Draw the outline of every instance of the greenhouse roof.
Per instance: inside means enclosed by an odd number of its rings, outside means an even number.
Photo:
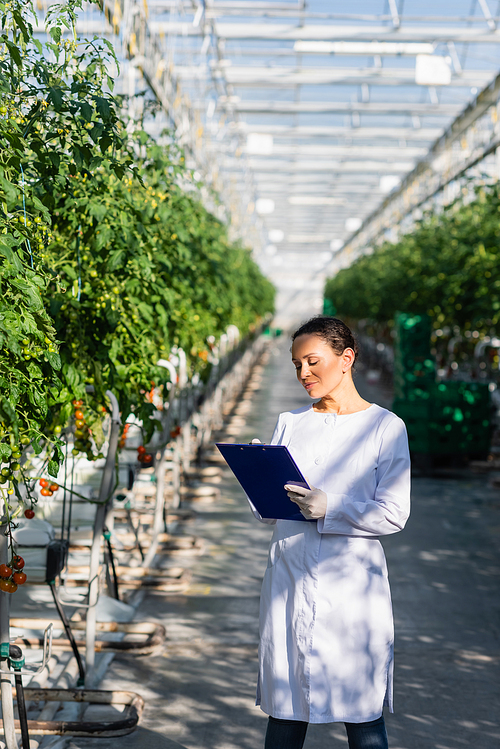
[[[325,269],[350,236],[427,153],[430,147],[475,96],[495,77],[500,67],[500,3],[484,0],[359,0],[349,5],[332,0],[102,0],[107,22],[90,7],[81,19],[81,32],[114,33],[121,46],[123,59],[129,58],[163,104],[195,167],[206,182],[217,189],[230,213],[235,230],[251,243],[264,269],[287,294],[302,287],[308,274],[314,274],[316,294],[320,292]],[[130,92],[131,76],[124,69],[124,88]]]

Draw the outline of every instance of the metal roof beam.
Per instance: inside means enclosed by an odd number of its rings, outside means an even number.
[[[480,93],[474,102],[469,105],[434,144],[427,157],[419,163],[403,181],[401,187],[393,192],[364,222],[360,229],[352,236],[342,252],[342,262],[349,264],[369,247],[373,247],[384,235],[385,230],[390,227],[396,229],[405,218],[435,195],[442,192],[449,184],[456,181],[500,147],[500,74],[493,83]]]
[[[353,173],[376,172],[382,174],[405,173],[414,167],[414,162],[392,162],[366,161],[325,161],[321,159],[308,161],[297,161],[291,164],[288,160],[278,161],[270,159],[259,161],[249,158],[249,167],[256,173],[265,173],[270,172],[275,173],[279,170],[279,174],[292,174],[302,172],[322,172],[330,170],[337,173]],[[242,168],[237,159],[225,158],[221,166],[225,169],[230,169],[237,172]]]
[[[406,127],[370,127],[362,126],[358,128],[325,126],[298,126],[255,124],[255,125],[243,122],[235,123],[235,130],[244,133],[261,133],[273,135],[274,138],[286,137],[300,138],[323,137],[328,138],[365,139],[372,140],[380,138],[386,139],[402,139],[408,141],[416,140],[421,141],[433,141],[442,134],[442,128],[422,128],[418,129]]]
[[[283,87],[293,87],[299,85],[358,85],[363,84],[392,86],[409,85],[422,86],[415,82],[415,68],[400,69],[367,67],[357,68],[304,68],[297,70],[291,67],[223,66],[214,65],[213,74],[226,78],[226,82],[232,85],[264,88]],[[490,70],[468,70],[452,76],[449,86],[456,87],[470,87],[483,88],[492,78]],[[181,80],[205,80],[209,73],[206,65],[199,66],[176,66],[176,75]]]
[[[284,145],[274,144],[271,154],[259,154],[254,152],[248,147],[244,149],[248,156],[253,157],[253,164],[260,158],[264,159],[270,156],[274,158],[281,157],[289,160],[306,156],[332,157],[358,159],[370,158],[386,162],[392,159],[413,159],[422,158],[428,153],[428,148],[405,146],[400,147],[396,145],[386,146],[375,145],[371,146],[339,145],[300,145],[290,144]],[[234,150],[228,145],[227,149],[219,148],[217,144],[212,144],[207,150],[219,153],[230,152]]]
[[[405,114],[425,116],[456,116],[462,107],[462,103],[440,104],[413,102],[318,102],[262,101],[242,100],[234,101],[239,97],[219,97],[219,106],[230,112],[234,112],[250,114],[295,114],[302,113],[319,114],[340,113],[379,114],[383,115],[396,114]],[[206,105],[200,102],[197,107],[204,110]]]
[[[483,43],[500,43],[500,34],[498,30],[460,26],[418,25],[403,24],[397,29],[382,25],[368,25],[314,24],[302,26],[298,23],[283,24],[273,23],[216,23],[215,30],[219,39],[299,41],[345,41],[349,40],[366,41],[412,42],[416,41],[434,43],[446,42]],[[155,33],[176,34],[180,36],[195,36],[203,34],[203,30],[193,26],[191,22],[173,22],[151,21],[150,26]]]
[[[226,55],[262,57],[286,57],[295,56],[299,53],[304,53],[313,56],[317,55],[355,56],[369,56],[378,55],[383,56],[414,57],[418,54],[433,54],[436,45],[432,43],[384,42],[358,42],[354,41],[329,42],[308,41],[298,40],[292,46],[280,48],[270,47],[255,47],[243,46],[238,43],[226,45]]]
[[[348,146],[304,145],[300,146],[290,145],[279,145],[275,144],[271,153],[272,158],[281,157],[288,160],[308,156],[312,157],[316,156],[324,158],[329,157],[347,158],[356,160],[368,158],[386,163],[388,160],[401,159],[409,160],[423,158],[428,152],[428,148],[404,147],[382,147],[377,145],[371,146]],[[256,164],[260,154],[253,154],[251,150],[245,149],[254,164]],[[262,160],[270,157],[262,156]]]

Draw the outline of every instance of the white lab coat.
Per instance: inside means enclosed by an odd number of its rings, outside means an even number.
[[[373,403],[367,410],[348,415],[322,414],[314,411],[312,405],[279,415],[271,444],[285,444],[308,482],[328,493],[328,508],[325,518],[316,522],[276,520],[272,539],[261,594],[259,672],[256,704],[272,717],[319,723],[342,721],[355,723],[375,720],[381,715],[384,702],[392,710],[393,642],[393,618],[385,555],[377,537],[402,530],[409,515],[410,485],[410,461],[405,424],[395,415]]]

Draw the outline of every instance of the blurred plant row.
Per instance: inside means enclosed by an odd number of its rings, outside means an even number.
[[[500,188],[498,184],[474,186],[472,195],[459,199],[441,211],[429,212],[395,243],[385,242],[374,252],[360,258],[351,266],[326,282],[325,299],[335,307],[340,315],[360,323],[362,328],[382,339],[391,337],[396,312],[429,315],[432,321],[434,350],[441,376],[451,376],[460,369],[467,377],[496,376],[498,363],[496,332],[500,330]]]
[[[27,0],[0,1],[0,418],[0,460],[15,472],[21,451],[30,445],[38,452],[49,446],[53,476],[63,456],[61,432],[74,418],[74,409],[85,409],[76,446],[91,457],[102,441],[101,423],[106,414],[105,390],[111,389],[119,400],[123,421],[132,412],[148,426],[154,407],[145,394],[168,379],[168,372],[155,364],[176,345],[186,350],[190,372],[206,378],[211,363],[207,338],[214,342],[232,323],[245,335],[273,308],[274,288],[261,274],[248,250],[228,240],[227,228],[202,206],[197,183],[185,166],[182,152],[174,144],[159,146],[142,129],[132,133],[124,120],[107,71],[116,63],[110,43],[97,40],[81,42],[76,38],[75,15],[83,0],[72,0],[49,11],[45,44],[33,34],[34,8]],[[91,383],[95,390],[90,396],[85,387]]]

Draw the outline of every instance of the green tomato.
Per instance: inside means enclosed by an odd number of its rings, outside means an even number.
[[[56,425],[53,430],[55,435],[59,435],[61,433],[62,429],[63,428],[59,425]]]
[[[97,277],[98,274],[97,271],[94,269],[90,271],[90,276],[93,278]]]
[[[25,435],[20,438],[20,441],[22,445],[26,445],[30,444],[30,439],[29,437]]]
[[[15,463],[11,463],[10,467],[12,471],[19,471],[21,467],[20,463],[18,462],[13,462]]]

